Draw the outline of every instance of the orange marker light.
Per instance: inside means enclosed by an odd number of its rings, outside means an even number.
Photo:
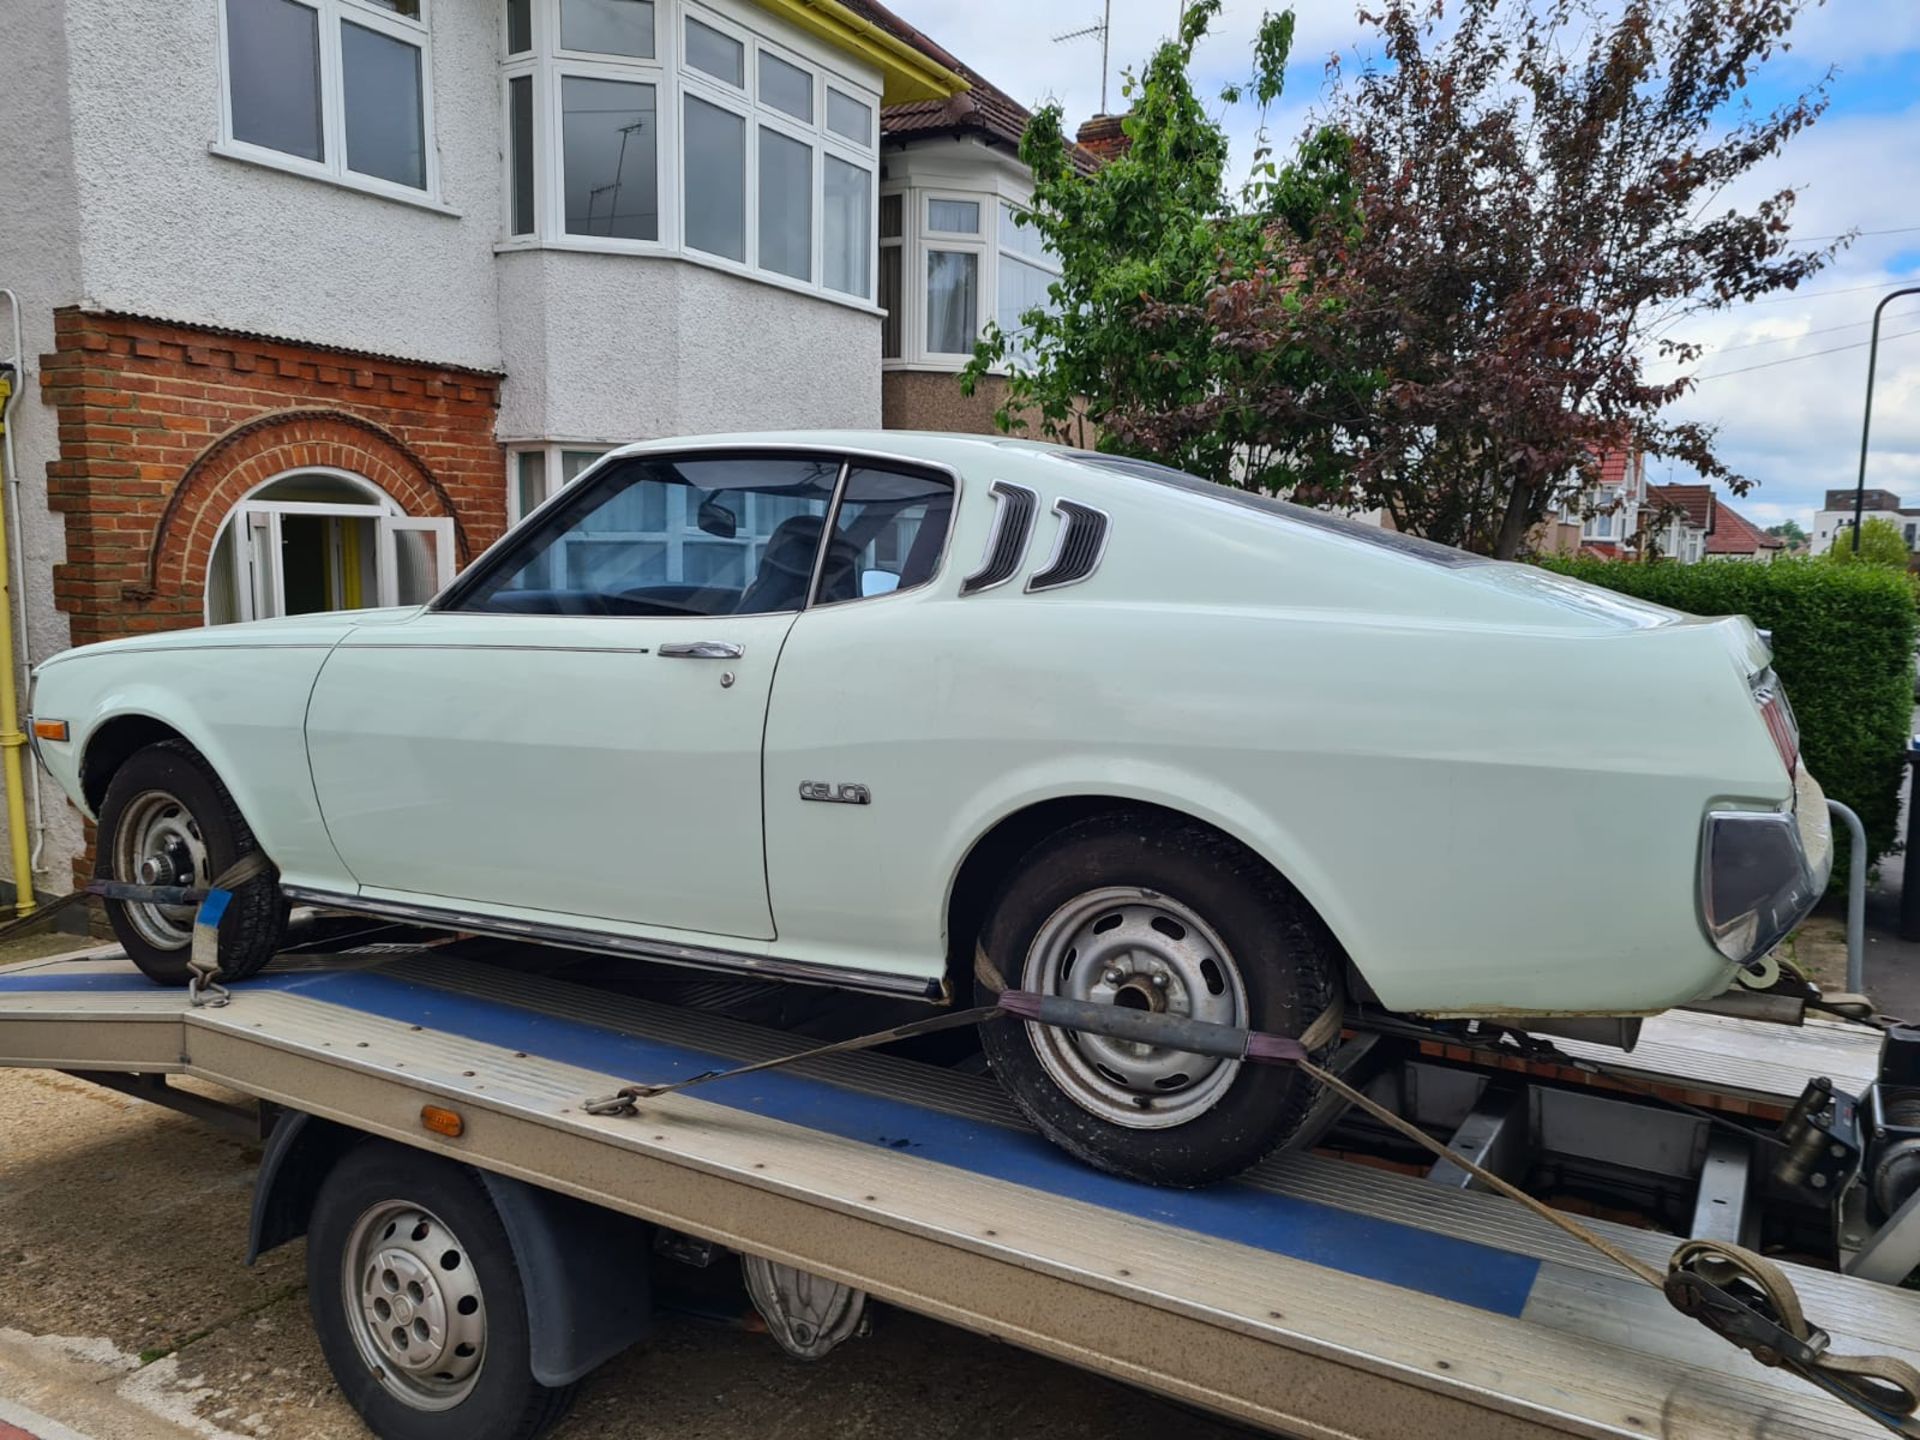
[[[459,1112],[428,1104],[421,1109],[422,1126],[430,1132],[450,1138],[458,1138],[464,1133],[464,1121]]]
[[[69,724],[63,720],[45,720],[37,719],[32,722],[35,737],[42,740],[64,742],[69,739]]]

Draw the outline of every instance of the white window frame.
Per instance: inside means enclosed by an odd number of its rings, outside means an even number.
[[[546,492],[540,501],[542,505],[594,468],[605,455],[617,447],[614,442],[588,441],[524,441],[508,445],[506,510],[509,528],[520,523],[531,511],[523,510],[520,500],[520,458],[531,452],[544,456]],[[567,453],[594,453],[594,458],[570,479],[563,478],[563,456]]]
[[[406,17],[364,0],[291,0],[318,15],[323,160],[316,162],[234,137],[227,0],[215,0],[218,23],[220,136],[210,147],[213,153],[452,214],[442,200],[434,120],[434,95],[430,0],[420,0],[420,18]],[[420,53],[422,128],[425,188],[419,189],[351,170],[347,165],[344,72],[340,25],[349,22],[413,45]]]
[[[502,60],[498,103],[501,122],[503,176],[498,251],[541,248],[675,256],[698,264],[877,314],[880,92],[841,70],[833,53],[767,34],[764,13],[744,0],[655,0],[655,59],[584,54],[558,50],[559,0],[532,0],[533,48],[516,56],[506,54],[507,6],[503,0],[487,0],[498,5]],[[654,84],[658,119],[659,240],[653,242],[570,234],[565,231],[561,78],[571,75]],[[746,129],[744,261],[700,250],[687,243],[685,231],[684,97],[690,95],[742,118]],[[759,261],[760,130],[763,126],[808,145],[811,153],[810,266],[805,280],[761,268]],[[827,153],[862,169],[869,176],[866,295],[850,294],[826,286],[824,162]],[[534,87],[534,231],[516,235],[512,230],[511,79],[532,76]],[[757,99],[759,56],[769,52],[812,76],[814,121],[811,126]],[[742,43],[745,86],[738,87],[687,64],[685,22],[690,17]],[[866,145],[855,143],[826,127],[827,99],[830,88],[866,105],[873,119]]]
[[[962,352],[936,351],[931,348],[931,310],[928,259],[933,252],[972,254],[977,257],[975,343],[983,331],[990,314],[988,295],[997,295],[997,271],[988,256],[987,226],[997,223],[997,197],[984,192],[927,188],[918,190],[913,219],[923,239],[921,257],[913,280],[920,293],[921,326],[918,338],[920,351],[933,363],[951,362],[957,369],[971,359],[973,346]],[[980,223],[974,233],[934,230],[930,220],[935,200],[976,204]]]
[[[1583,514],[1581,539],[1610,542],[1616,541],[1617,523],[1624,515],[1624,497],[1619,489],[1603,488],[1595,491],[1595,500],[1590,511]]]
[[[209,562],[218,556],[221,541],[231,532],[234,593],[239,622],[276,617],[284,614],[283,518],[293,514],[333,520],[371,520],[375,522],[375,595],[370,608],[398,605],[395,545],[400,531],[426,532],[436,536],[436,593],[450,584],[454,576],[455,536],[452,518],[409,516],[395,501],[363,477],[334,467],[306,466],[284,471],[254,487],[232,507],[216,531]],[[343,480],[365,493],[365,501],[280,501],[255,498],[288,478],[318,475]],[[264,531],[263,565],[255,567],[254,531]],[[204,586],[203,618],[212,625],[212,585]],[[334,610],[343,609],[344,598],[336,588]],[[341,541],[336,531],[329,541],[337,547]]]
[[[1055,281],[1063,274],[1060,262],[1050,249],[1043,248],[1041,254],[1037,256],[1009,248],[1000,239],[1001,210],[1031,210],[1031,205],[1023,206],[1004,197],[996,197],[992,222],[995,254],[995,268],[993,298],[993,318],[997,323],[999,315],[1000,276],[998,266],[1009,262],[1031,267],[1047,274]],[[1017,348],[1009,334],[1009,348]]]
[[[887,181],[874,199],[875,233],[878,238],[880,197],[901,196],[904,234],[898,239],[876,239],[876,276],[879,248],[898,245],[902,255],[901,355],[882,357],[883,368],[957,372],[970,362],[973,354],[935,351],[930,348],[930,303],[928,291],[928,253],[938,249],[979,255],[979,308],[976,335],[997,319],[1001,261],[1006,257],[1044,269],[1056,278],[1060,273],[1059,261],[1049,253],[1040,258],[1002,247],[999,240],[999,215],[1002,204],[1021,210],[1032,207],[1032,193],[997,177],[983,181],[978,189],[908,175]],[[931,203],[937,200],[973,202],[980,206],[980,231],[973,235],[931,229]]]

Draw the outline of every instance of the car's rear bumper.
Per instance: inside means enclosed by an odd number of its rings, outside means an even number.
[[[1795,768],[1793,802],[1784,810],[1735,810],[1710,812],[1706,818],[1699,863],[1700,914],[1707,936],[1724,958],[1738,965],[1753,966],[1797,926],[1826,890],[1833,860],[1831,823],[1823,791],[1802,763]]]

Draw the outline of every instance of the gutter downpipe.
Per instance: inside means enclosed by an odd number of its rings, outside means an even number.
[[[16,892],[16,916],[30,915],[36,908],[24,789],[25,777],[22,753],[28,742],[20,727],[13,638],[13,612],[6,537],[0,533],[0,783],[4,783],[6,795],[6,821]],[[11,408],[17,371],[13,363],[0,364],[0,437],[10,442],[0,449],[0,455],[11,454],[10,437],[4,436],[5,418]],[[6,507],[0,504],[0,532],[6,528]]]
[[[0,527],[5,529],[11,544],[11,574],[24,586],[25,571],[22,487],[11,429],[7,424],[5,412],[0,411],[0,471],[11,506],[11,524],[0,514]],[[28,787],[26,799],[30,810],[31,847],[30,856],[32,872],[38,873],[42,867],[46,836],[43,802],[37,775],[27,768],[34,781]],[[26,369],[22,309],[16,292],[0,286],[0,295],[8,302],[12,331],[12,359],[16,369],[15,390],[22,390]],[[26,680],[32,669],[28,609],[23,592],[17,604],[11,607],[15,632],[17,673]]]

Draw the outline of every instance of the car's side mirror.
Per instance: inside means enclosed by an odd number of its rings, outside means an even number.
[[[738,532],[738,517],[733,511],[711,496],[700,502],[697,512],[697,528],[704,533],[718,538],[729,539],[735,538]]]
[[[861,574],[861,594],[863,598],[890,593],[898,588],[900,578],[897,574],[881,569],[866,569]]]

